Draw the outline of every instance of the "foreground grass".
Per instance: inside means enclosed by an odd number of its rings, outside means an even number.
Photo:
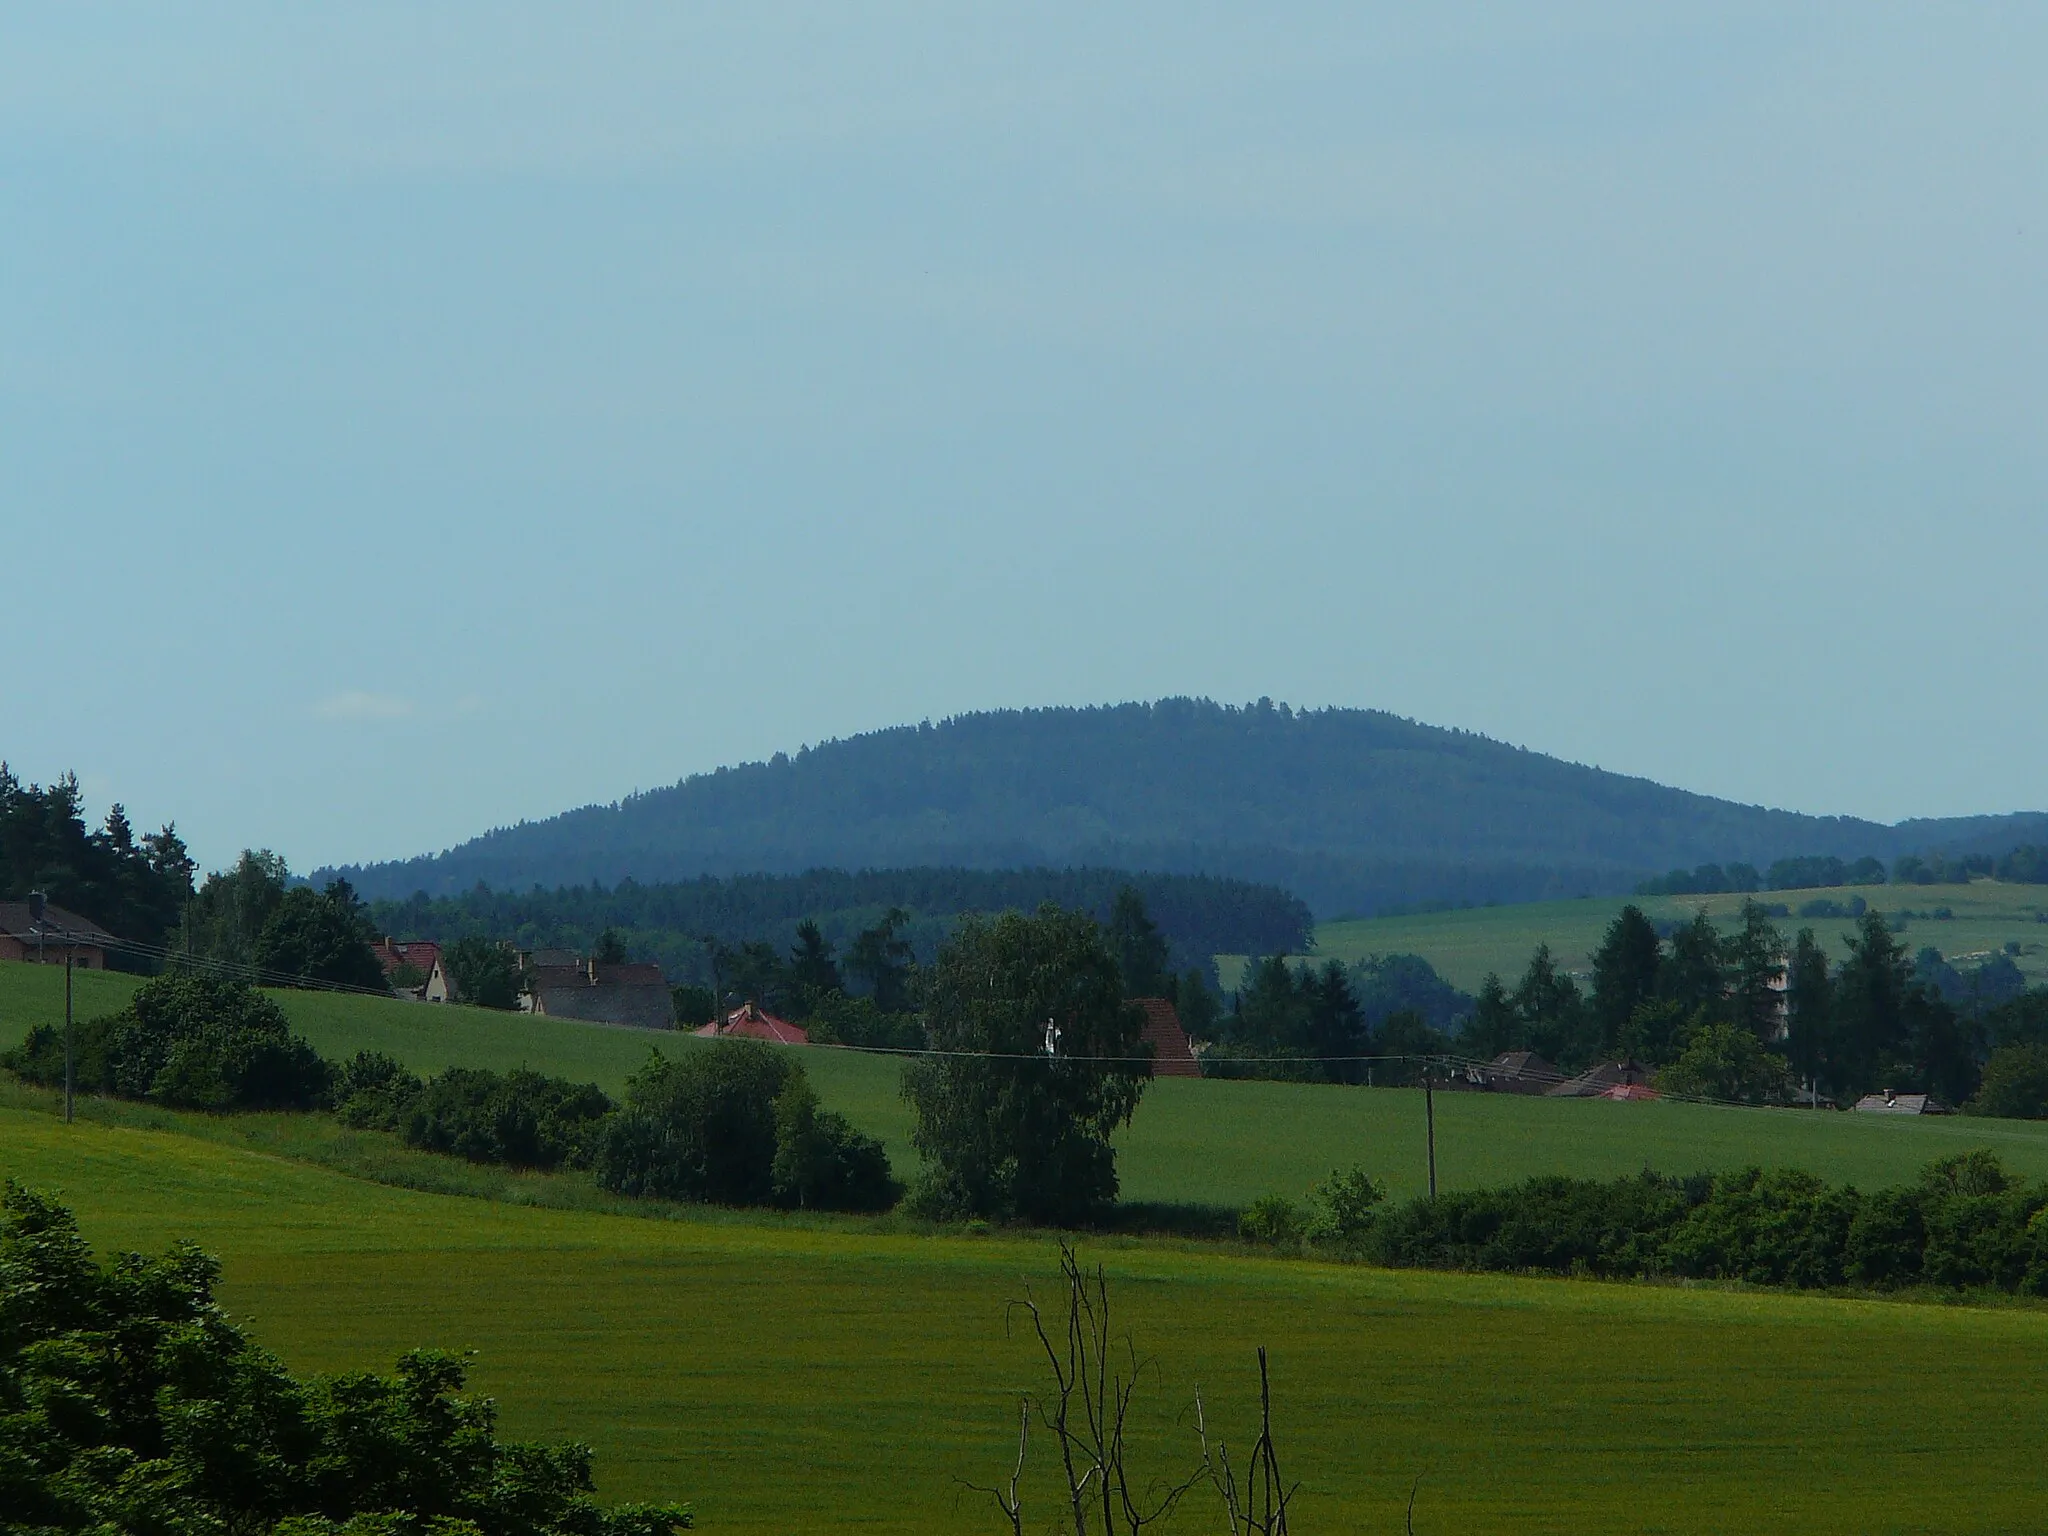
[[[377,1186],[275,1155],[135,1126],[57,1122],[40,1112],[0,1105],[0,1171],[62,1194],[103,1250],[194,1237],[225,1259],[224,1302],[301,1370],[380,1365],[415,1343],[476,1349],[475,1386],[499,1398],[510,1433],[589,1440],[607,1498],[676,1493],[695,1498],[705,1530],[993,1530],[973,1504],[956,1505],[955,1476],[993,1477],[1013,1450],[1012,1391],[1037,1383],[1029,1351],[1003,1333],[1003,1301],[1052,1278],[1054,1252],[1041,1240],[920,1236],[758,1222],[660,1222],[493,1203]],[[1149,1456],[1184,1443],[1173,1416],[1199,1381],[1215,1422],[1240,1442],[1252,1411],[1252,1345],[1273,1349],[1279,1442],[1289,1473],[1305,1479],[1298,1529],[1397,1531],[1412,1478],[1422,1476],[1418,1531],[2006,1532],[2038,1526],[2037,1446],[2048,1427],[2048,1314],[1668,1288],[1384,1272],[1230,1257],[1170,1244],[1097,1244],[1140,1345],[1160,1361],[1140,1441]],[[1199,1507],[1177,1529],[1214,1528]]]
[[[1609,1177],[1651,1167],[1678,1174],[1750,1165],[1796,1167],[1865,1189],[1910,1182],[1928,1162],[1953,1152],[1989,1146],[2018,1174],[2048,1179],[2048,1123],[1946,1118],[1915,1119],[1658,1103],[1630,1104],[1445,1093],[1436,1097],[1438,1174],[1444,1189],[1499,1184],[1543,1172]],[[1124,1199],[1161,1206],[1235,1208],[1275,1191],[1297,1198],[1333,1168],[1361,1164],[1401,1195],[1419,1194],[1426,1186],[1422,1095],[1412,1090],[1170,1079],[1152,1083],[1133,1123],[1117,1137]],[[282,991],[273,994],[322,1053],[339,1058],[364,1048],[387,1051],[423,1073],[458,1064],[503,1069],[522,1065],[617,1090],[652,1049],[674,1052],[703,1048],[690,1037],[507,1014],[324,993]],[[884,1141],[900,1177],[916,1170],[908,1110],[898,1095],[899,1059],[816,1047],[797,1052],[826,1102]],[[30,965],[0,963],[0,1039],[12,1044],[32,1024],[61,1017],[61,975]],[[135,984],[130,978],[92,972],[94,1012],[118,1006]]]

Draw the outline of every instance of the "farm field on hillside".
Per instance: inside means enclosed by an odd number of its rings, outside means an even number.
[[[1654,919],[1685,920],[1702,907],[1724,928],[1730,925],[1745,898],[1734,893],[1708,896],[1612,898],[1490,907],[1319,924],[1316,957],[1354,961],[1370,953],[1419,953],[1456,985],[1474,992],[1491,970],[1512,984],[1539,942],[1548,942],[1562,967],[1584,973],[1609,921],[1631,899]],[[2033,985],[2048,980],[2048,929],[2038,919],[2048,908],[2048,887],[1979,881],[1967,886],[1874,886],[1757,893],[1756,901],[1787,904],[1794,915],[1774,920],[1789,935],[1808,925],[1823,939],[1850,931],[1850,919],[1799,918],[1800,905],[1821,898],[1847,906],[1855,895],[1884,912],[1952,910],[1952,920],[1911,918],[1902,939],[1910,950],[1931,944],[1949,957],[1993,950],[2014,939],[2023,945],[2017,963]],[[1226,986],[1233,983],[1243,957],[1218,957]],[[1847,953],[1837,942],[1837,959]]]
[[[102,1251],[192,1237],[224,1259],[226,1305],[297,1369],[383,1368],[414,1344],[476,1349],[473,1387],[498,1398],[509,1433],[590,1441],[604,1497],[690,1496],[707,1532],[994,1530],[953,1479],[1000,1476],[1014,1448],[1013,1391],[1037,1384],[1029,1350],[1003,1333],[1003,1301],[1054,1276],[1050,1243],[629,1220],[414,1194],[189,1139],[0,1110],[0,1170],[63,1196]],[[1412,1478],[1421,1477],[1418,1531],[2005,1531],[2029,1527],[2039,1512],[2034,1452],[2048,1426],[2048,1313],[1541,1280],[1389,1273],[1122,1241],[1090,1250],[1110,1266],[1122,1317],[1160,1367],[1146,1397],[1139,1444],[1150,1454],[1185,1443],[1174,1417],[1199,1382],[1215,1424],[1241,1445],[1252,1408],[1254,1344],[1272,1348],[1282,1466],[1303,1480],[1301,1530],[1398,1530]],[[1199,1505],[1175,1529],[1211,1528]]]
[[[1793,1166],[1865,1189],[1909,1181],[1933,1158],[1973,1147],[1993,1147],[2012,1169],[2030,1178],[2048,1177],[2048,1123],[1942,1118],[1926,1120],[1692,1105],[1442,1094],[1436,1100],[1440,1182],[1445,1189],[1497,1183],[1543,1172],[1615,1177],[1648,1167],[1679,1174],[1749,1165]],[[1133,1123],[1117,1136],[1123,1195],[1128,1201],[1236,1208],[1268,1192],[1298,1197],[1333,1168],[1361,1164],[1398,1194],[1418,1194],[1425,1185],[1422,1094],[1413,1090],[1164,1078],[1151,1084]],[[423,1073],[458,1064],[502,1069],[523,1065],[616,1090],[650,1052],[702,1048],[688,1036],[306,991],[274,994],[321,1052],[337,1059],[366,1048],[389,1051]],[[898,1059],[817,1047],[797,1052],[826,1102],[884,1141],[900,1177],[915,1171],[909,1112],[898,1096]],[[48,979],[31,966],[0,964],[0,1017],[8,1044],[48,1013]]]

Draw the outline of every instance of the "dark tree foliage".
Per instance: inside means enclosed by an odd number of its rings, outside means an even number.
[[[517,1007],[520,984],[518,956],[505,944],[477,936],[467,936],[452,943],[444,953],[443,966],[451,983],[455,1002],[497,1010],[511,1010]]]
[[[0,762],[0,900],[20,900],[41,889],[52,903],[89,919],[120,938],[151,945],[162,944],[192,892],[193,863],[172,824],[138,838],[121,805],[112,806],[101,829],[89,831],[82,817],[80,788],[75,775],[67,774],[47,787],[23,783]]]
[[[269,979],[290,978],[301,984],[322,984],[381,991],[388,989],[382,966],[370,947],[374,936],[361,905],[346,881],[334,880],[319,894],[304,886],[287,890],[264,922],[253,948],[253,963]]]
[[[901,1195],[879,1140],[854,1130],[842,1115],[822,1108],[803,1071],[792,1070],[775,1100],[776,1151],[771,1173],[776,1204],[802,1209],[853,1211],[886,1210]]]
[[[912,947],[902,934],[910,919],[905,909],[892,907],[879,923],[858,933],[849,946],[846,969],[884,1013],[906,1012],[911,1004],[910,984],[913,967]]]
[[[1884,862],[1873,856],[1863,856],[1849,863],[1838,857],[1814,855],[1777,860],[1770,865],[1764,880],[1765,887],[1772,890],[1792,890],[1886,883]]]
[[[928,961],[963,912],[1033,911],[1046,900],[1109,920],[1119,890],[1134,887],[1170,945],[1170,966],[1208,970],[1217,953],[1302,952],[1312,939],[1310,908],[1277,886],[1199,875],[1146,874],[1107,868],[991,870],[923,867],[704,878],[674,883],[494,891],[474,886],[444,897],[377,901],[370,908],[377,930],[449,943],[463,936],[510,937],[522,948],[563,947],[587,953],[607,926],[618,932],[634,952],[660,962],[672,977],[708,986],[713,978],[703,938],[728,946],[755,939],[784,950],[797,943],[800,923],[811,920],[838,953],[895,907],[912,915],[900,936]]]
[[[1467,1018],[1460,1033],[1459,1044],[1463,1054],[1482,1061],[1491,1060],[1503,1053],[1522,1047],[1523,1031],[1522,1022],[1500,976],[1490,972],[1485,977],[1471,1013]]]
[[[1557,967],[1548,945],[1540,943],[1511,997],[1521,1036],[1518,1044],[1534,1050],[1558,1066],[1574,1070],[1589,1063],[1595,1052],[1593,1037],[1594,1026],[1577,983]]]
[[[1126,997],[1153,997],[1165,994],[1169,960],[1169,944],[1146,911],[1143,896],[1133,885],[1119,889],[1107,928],[1109,946],[1117,958]]]
[[[292,1034],[279,1006],[245,983],[175,970],[142,984],[121,1012],[80,1023],[75,1030],[76,1082],[87,1091],[209,1111],[313,1108],[326,1100],[329,1068],[308,1043]],[[0,1057],[0,1063],[28,1080],[54,1086],[63,1080],[63,1043],[60,1029],[46,1026],[33,1030],[20,1048]]]
[[[1333,959],[1318,967],[1276,956],[1249,960],[1233,1013],[1218,1020],[1219,1045],[1204,1055],[1204,1073],[1217,1077],[1384,1084],[1420,1077],[1418,1064],[1369,1063],[1362,1057],[1443,1053],[1446,1032],[1469,1013],[1474,1000],[1447,984],[1421,956],[1370,956],[1348,969]],[[1390,1044],[1385,1034],[1392,1020],[1402,1019],[1403,1038]]]
[[[461,1396],[465,1368],[455,1357],[423,1351],[402,1357],[395,1379],[360,1373],[302,1381],[230,1323],[213,1298],[219,1264],[189,1244],[153,1259],[131,1254],[108,1268],[96,1264],[69,1211],[10,1182],[0,1206],[0,1526],[10,1532],[212,1536],[235,1532],[335,1536],[348,1532],[472,1531],[484,1536],[666,1536],[691,1524],[687,1509],[673,1505],[596,1506],[588,1448],[498,1441],[492,1401]]]
[[[2048,1186],[2018,1187],[1988,1152],[1974,1150],[1931,1164],[1917,1184],[1866,1195],[1793,1171],[1745,1171],[1672,1180],[1652,1173],[1605,1182],[1548,1175],[1501,1188],[1451,1192],[1434,1200],[1420,1199],[1377,1213],[1362,1247],[1367,1256],[1385,1264],[1417,1267],[1594,1274],[1613,1278],[1664,1275],[1797,1287],[1865,1286],[1884,1290],[1912,1284],[2048,1295]]]
[[[424,1090],[424,1083],[398,1060],[382,1052],[362,1051],[332,1069],[330,1098],[338,1119],[353,1128],[399,1132]]]
[[[1825,1075],[1838,1054],[1833,1030],[1834,987],[1827,955],[1810,927],[1798,933],[1787,968],[1787,1057],[1794,1074],[1802,1080],[1815,1080]]]
[[[1964,1107],[1966,1114],[2032,1120],[2048,1118],[2048,1044],[2030,1043],[2004,1045],[1993,1050],[1985,1063],[1976,1096]]]
[[[656,1052],[628,1082],[626,1103],[605,1125],[593,1163],[601,1186],[622,1194],[739,1206],[769,1205],[852,1210],[885,1209],[898,1194],[881,1143],[853,1129],[840,1115],[820,1109],[800,1064],[790,1055],[758,1041],[727,1041],[671,1059]]]
[[[453,1067],[428,1080],[397,1112],[397,1126],[410,1146],[480,1162],[543,1169],[587,1166],[612,1102],[595,1084],[578,1084],[519,1068],[502,1075],[488,1070]],[[403,1084],[393,1080],[381,1092],[371,1091],[370,1102],[396,1097]],[[351,1115],[349,1104],[342,1105],[345,1119]]]
[[[2016,847],[2009,853],[1998,860],[1994,868],[1996,878],[2002,881],[2037,884],[2048,883],[2048,846],[2028,844]]]
[[[1635,889],[1637,895],[1693,895],[1731,892],[1750,893],[1759,890],[1762,879],[1753,865],[1737,862],[1726,866],[1716,863],[1701,864],[1691,871],[1674,870],[1662,877],[1641,882]]]
[[[794,941],[790,947],[789,976],[796,988],[818,994],[844,990],[844,980],[835,959],[834,947],[814,920],[806,918],[797,925]]]
[[[1724,941],[1723,954],[1727,984],[1727,1004],[1731,1021],[1753,1033],[1760,1041],[1773,1037],[1779,1025],[1786,965],[1785,940],[1757,902],[1746,899],[1741,910],[1741,927]]]
[[[1659,975],[1658,995],[1673,1002],[1687,1015],[1702,1011],[1718,1016],[1728,993],[1721,936],[1702,909],[1693,920],[1673,933]]]
[[[1610,924],[1593,958],[1591,1010],[1598,1027],[1601,1052],[1615,1051],[1629,1022],[1641,1006],[1656,996],[1662,956],[1659,935],[1639,907],[1629,903]]]
[[[625,939],[617,929],[607,926],[600,935],[591,952],[591,957],[599,964],[617,965],[627,963],[628,957]]]
[[[1420,1016],[1433,1031],[1447,1035],[1456,1031],[1475,1006],[1475,999],[1445,980],[1422,955],[1398,953],[1383,955],[1369,955],[1351,965],[1348,980],[1369,1032],[1377,1033],[1394,1013],[1407,1012]]]
[[[912,1141],[925,1160],[925,1174],[914,1196],[921,1211],[937,1216],[1018,1217],[1060,1225],[1096,1217],[1115,1200],[1118,1186],[1110,1133],[1133,1116],[1151,1069],[1143,1060],[1139,1011],[1123,1001],[1120,969],[1093,917],[1048,906],[1034,915],[968,919],[940,953],[926,980],[925,1017],[933,1048],[951,1054],[915,1059],[904,1068],[904,1093],[916,1116]]]
[[[233,869],[210,874],[185,908],[172,944],[182,955],[253,967],[257,942],[267,923],[283,901],[290,878],[284,859],[266,850],[244,850]]]

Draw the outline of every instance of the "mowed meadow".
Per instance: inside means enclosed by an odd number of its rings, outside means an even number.
[[[0,1163],[9,1175],[63,1195],[103,1252],[193,1238],[224,1259],[223,1302],[257,1337],[302,1370],[382,1367],[420,1343],[473,1351],[473,1387],[498,1399],[509,1433],[590,1442],[606,1498],[679,1494],[696,1500],[702,1530],[954,1532],[1000,1528],[959,1480],[995,1480],[1014,1452],[1014,1393],[1038,1384],[1030,1347],[1005,1328],[1005,1301],[1057,1280],[1050,1239],[897,1234],[826,1222],[652,1220],[417,1193],[179,1134],[84,1121],[67,1128],[44,1109],[0,1108]],[[1220,1248],[1126,1238],[1083,1245],[1108,1268],[1120,1321],[1154,1360],[1139,1419],[1140,1456],[1164,1473],[1189,1447],[1183,1409],[1199,1384],[1214,1427],[1242,1447],[1255,1412],[1255,1345],[1273,1351],[1276,1433],[1288,1475],[1302,1479],[1297,1531],[1398,1531],[1415,1480],[1418,1532],[2004,1532],[2038,1525],[2037,1447],[2048,1428],[2048,1313],[2026,1306],[1978,1308],[1652,1286],[1393,1272],[1239,1255]],[[1212,1510],[1193,1504],[1172,1529],[1215,1529]]]

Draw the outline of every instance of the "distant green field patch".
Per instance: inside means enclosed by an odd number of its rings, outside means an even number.
[[[1418,953],[1457,986],[1474,992],[1490,971],[1512,984],[1539,943],[1548,943],[1561,967],[1584,974],[1590,971],[1592,955],[1614,915],[1631,899],[1651,917],[1684,921],[1703,907],[1719,926],[1731,926],[1745,898],[1726,893],[1712,896],[1613,898],[1489,907],[1318,924],[1316,958],[1352,962],[1370,954]],[[2013,941],[2021,946],[2016,962],[2034,985],[2048,980],[2048,887],[1982,880],[1966,886],[1874,886],[1757,893],[1753,900],[1787,906],[1793,915],[1774,920],[1789,935],[1809,925],[1843,957],[1842,937],[1853,928],[1852,920],[1797,916],[1800,906],[1817,899],[1847,907],[1855,896],[1885,913],[1951,911],[1951,919],[1909,918],[1903,940],[1911,951],[1930,944],[1950,959],[1996,950]],[[1244,956],[1217,957],[1225,987],[1235,986]]]
[[[968,1532],[998,1528],[955,1480],[1000,1477],[1014,1451],[1014,1392],[1039,1384],[1030,1349],[1004,1329],[1004,1302],[1054,1278],[1049,1242],[632,1220],[388,1189],[294,1162],[177,1135],[83,1123],[67,1129],[47,1114],[0,1107],[0,1171],[63,1196],[102,1252],[193,1237],[224,1260],[226,1306],[299,1370],[381,1367],[415,1344],[475,1350],[473,1387],[496,1398],[510,1434],[590,1442],[604,1497],[690,1496],[706,1532]],[[1188,1445],[1180,1411],[1199,1384],[1215,1426],[1241,1448],[1254,1413],[1253,1346],[1271,1347],[1281,1465],[1303,1483],[1294,1525],[1302,1531],[1399,1531],[1412,1485],[1418,1532],[2006,1532],[2039,1528],[2038,1448],[2048,1431],[2048,1313],[1544,1280],[1403,1273],[1241,1257],[1168,1243],[1099,1242],[1085,1250],[1109,1265],[1119,1319],[1158,1366],[1147,1382],[1134,1436],[1141,1464],[1165,1470]],[[1173,1530],[1216,1530],[1213,1510],[1196,1504]]]

